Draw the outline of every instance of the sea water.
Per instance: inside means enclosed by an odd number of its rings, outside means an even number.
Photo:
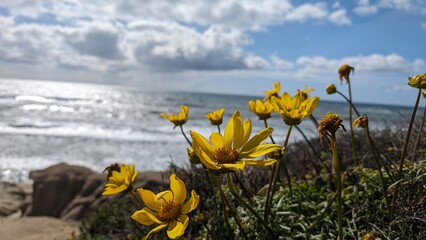
[[[208,137],[212,131],[217,131],[216,126],[211,126],[204,114],[225,107],[224,124],[231,117],[235,110],[240,110],[243,119],[251,119],[254,133],[264,128],[264,123],[248,110],[248,100],[262,99],[262,96],[245,96],[173,92],[150,92],[146,90],[111,86],[70,83],[0,79],[0,181],[29,181],[29,171],[42,169],[61,162],[88,167],[99,172],[112,163],[120,163],[135,164],[139,171],[154,170],[164,170],[172,163],[181,166],[188,166],[187,149],[188,145],[178,128],[173,129],[173,124],[161,117],[160,113],[179,113],[181,104],[187,105],[189,109],[189,122],[182,127],[189,138],[189,130],[194,130]],[[410,115],[413,109],[403,107],[360,104],[357,109],[363,114],[368,114],[372,128],[382,128]],[[321,101],[314,114],[318,120],[329,111],[339,113],[344,119],[344,125],[349,129],[347,103]],[[275,129],[272,136],[281,144],[288,129],[278,115],[274,115],[267,123]],[[304,120],[300,126],[308,137],[318,136],[313,124],[310,120]],[[301,134],[294,130],[290,137],[292,141],[302,139]]]

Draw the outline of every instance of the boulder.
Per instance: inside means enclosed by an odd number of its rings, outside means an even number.
[[[31,189],[24,184],[16,183],[4,182],[0,182],[0,217],[16,216],[21,217],[31,203]]]

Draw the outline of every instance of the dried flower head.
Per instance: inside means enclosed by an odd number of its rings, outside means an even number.
[[[338,114],[329,112],[322,118],[320,122],[318,127],[318,131],[320,134],[320,140],[323,146],[324,146],[324,138],[330,139],[334,141],[335,139],[335,134],[340,127],[345,131],[347,131],[346,130],[342,124],[342,120]]]
[[[353,126],[355,126],[361,128],[366,128],[368,125],[368,120],[367,116],[361,116],[357,118],[353,121]]]
[[[329,84],[325,87],[327,88],[325,89],[327,93],[328,94],[330,95],[336,93],[337,91],[337,89],[335,85],[333,84]]]
[[[344,64],[346,65],[343,65],[338,69],[339,79],[342,83],[342,80],[345,79],[347,83],[348,82],[350,81],[350,80],[349,76],[351,72],[354,72],[354,68],[352,66],[348,65]]]
[[[408,85],[410,85],[412,87],[422,89],[426,89],[426,73],[425,73],[421,75],[416,75],[412,77],[408,77]]]

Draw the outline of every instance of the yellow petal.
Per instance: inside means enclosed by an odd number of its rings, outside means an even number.
[[[106,196],[118,194],[124,191],[129,187],[125,185],[121,185],[117,187],[109,187],[107,183],[105,190],[102,194],[104,196]]]
[[[227,169],[232,171],[236,171],[243,170],[245,166],[245,161],[237,161],[237,162],[230,164],[232,163],[226,164],[221,164],[221,168],[223,169]]]
[[[247,142],[250,137],[252,130],[252,125],[250,119],[246,119],[243,125],[244,131],[244,133],[243,144],[247,143]]]
[[[172,220],[169,225],[167,230],[167,234],[169,238],[174,239],[180,238],[184,233],[189,223],[189,217],[185,215],[181,215],[178,217],[178,221],[176,220]]]
[[[195,150],[199,148],[201,148],[203,152],[205,152],[211,159],[213,156],[213,152],[214,152],[212,147],[208,141],[208,140],[198,133],[194,131],[190,131],[190,133],[193,143],[193,149]]]
[[[244,144],[243,139],[244,141],[244,129],[242,119],[239,113],[239,111],[237,115],[234,119],[233,117],[234,135],[234,143],[233,147],[234,149],[238,149]]]
[[[181,209],[181,213],[183,214],[187,214],[193,210],[198,206],[199,202],[199,197],[195,191],[193,189],[191,192],[191,197],[186,203],[182,205]]]
[[[246,153],[244,152],[249,152],[261,144],[270,136],[273,131],[273,128],[268,127],[259,132],[254,136],[245,144],[241,150],[241,154]]]
[[[137,191],[144,204],[149,208],[153,210],[156,210],[160,208],[161,204],[159,203],[155,200],[156,196],[155,195],[152,191],[141,188],[140,187]]]
[[[217,132],[213,132],[210,137],[210,141],[214,147],[215,149],[220,148],[222,148],[224,145],[224,141],[222,135]]]
[[[164,190],[166,191],[163,191],[159,193],[155,196],[155,201],[159,204],[166,202],[169,202],[173,200],[173,192],[169,190]]]
[[[149,226],[155,223],[161,224],[162,222],[155,216],[154,212],[153,212],[146,207],[141,210],[139,210],[133,213],[131,217],[134,220],[138,222],[143,225]]]
[[[233,141],[234,127],[233,128],[234,120],[233,120],[236,116],[238,112],[238,116],[239,114],[239,112],[237,110],[228,122],[225,128],[224,133],[224,146],[232,147],[231,146]]]
[[[292,106],[292,101],[291,97],[289,93],[285,92],[282,96],[281,99],[284,106],[288,107]]]
[[[242,160],[247,164],[245,165],[254,166],[268,166],[273,164],[278,160],[272,159],[268,159],[266,160]]]
[[[170,188],[173,193],[173,201],[181,205],[184,201],[186,198],[186,192],[187,190],[185,185],[184,182],[177,177],[176,174],[171,174],[170,177]]]
[[[308,104],[307,102],[306,110],[310,116],[311,113],[312,115],[312,113],[315,109],[319,103],[320,98],[316,96],[309,100]]]
[[[265,155],[274,151],[282,148],[280,145],[276,144],[265,144],[255,148],[251,151],[246,154],[241,153],[240,156],[240,157],[245,158],[254,158],[259,157]]]
[[[254,101],[250,100],[248,103],[249,109],[254,113],[256,113],[256,105]]]
[[[209,169],[217,170],[221,169],[217,166],[217,163],[212,160],[211,159],[206,153],[199,149],[197,150],[196,151],[198,156],[202,164]]]
[[[167,224],[162,224],[158,226],[151,230],[146,236],[141,239],[143,240],[147,240],[151,234],[155,233],[161,230],[167,226]]]

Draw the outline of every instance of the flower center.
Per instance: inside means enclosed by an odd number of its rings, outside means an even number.
[[[220,164],[230,163],[234,163],[237,160],[238,156],[238,152],[230,148],[231,147],[224,146],[224,147],[216,149],[214,153],[214,157],[216,161]]]
[[[158,216],[159,220],[164,221],[169,221],[175,219],[177,219],[178,215],[179,215],[181,206],[178,204],[172,201],[168,202],[166,202],[159,208],[158,212]]]

